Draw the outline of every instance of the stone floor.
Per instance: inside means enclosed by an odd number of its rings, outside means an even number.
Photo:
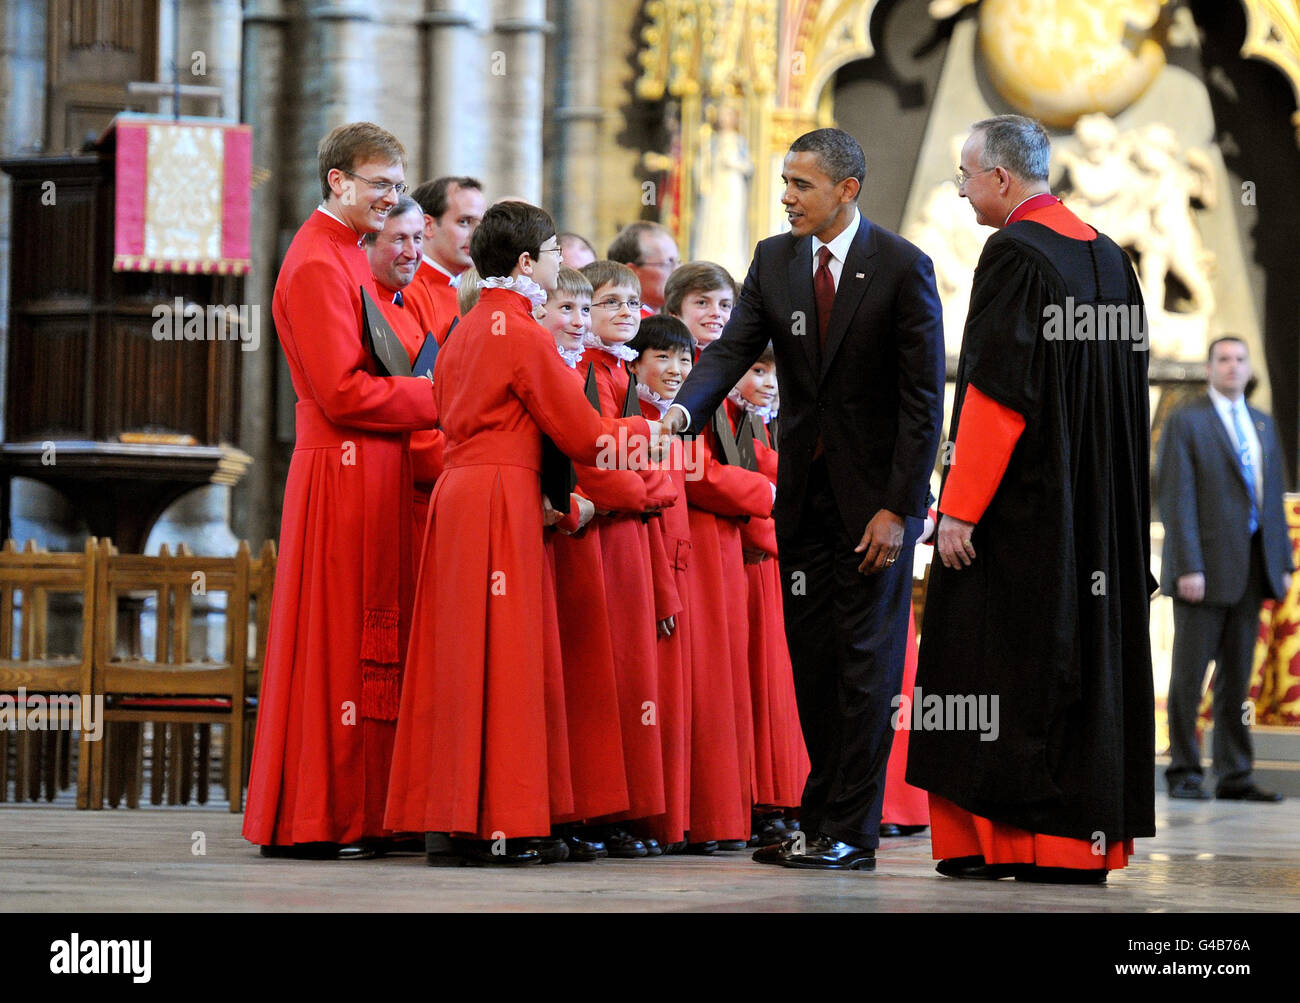
[[[218,808],[151,808],[83,812],[58,804],[0,805],[0,909],[16,912],[280,911],[709,912],[869,911],[874,912],[1300,912],[1300,800],[1257,806],[1220,802],[1170,802],[1160,793],[1157,804],[1159,836],[1139,842],[1135,861],[1101,888],[1070,888],[1002,882],[960,882],[936,876],[924,836],[886,841],[875,874],[806,873],[753,864],[745,854],[555,865],[514,871],[427,868],[419,856],[351,863],[266,860],[239,837],[241,818]]]

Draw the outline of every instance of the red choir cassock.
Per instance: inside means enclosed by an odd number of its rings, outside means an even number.
[[[932,849],[935,860],[981,855],[987,864],[1035,864],[1039,866],[1084,870],[1124,868],[1134,848],[1132,839],[1111,842],[1100,855],[1092,841],[1037,833],[976,815],[933,793],[929,797],[932,832]],[[998,488],[1026,421],[1021,414],[993,400],[972,384],[968,387],[962,410],[954,452],[961,449],[963,457],[972,457],[976,460],[951,466],[939,507],[940,512],[977,524]],[[1023,219],[1036,222],[1064,236],[1079,240],[1093,240],[1098,234],[1067,209],[1056,197],[1046,193],[1027,200],[1013,212],[1006,225]]]
[[[798,808],[810,766],[802,735],[795,696],[792,670],[784,630],[783,604],[774,520],[769,517],[753,517],[739,526],[742,546],[749,553],[744,568],[748,589],[748,655],[754,743],[755,804],[766,808]],[[777,472],[777,452],[767,443],[766,426],[762,425],[763,437],[753,439],[759,472],[775,487]],[[734,431],[749,415],[729,399],[725,405]],[[761,552],[762,560],[753,559]]]
[[[691,606],[687,573],[691,547],[686,495],[685,443],[675,439],[663,466],[677,493],[674,501],[660,510],[660,516],[647,523],[654,561],[656,605],[661,610],[677,607],[673,632],[658,637],[657,651],[660,668],[661,732],[665,793],[665,813],[653,821],[651,835],[665,845],[687,841],[690,827],[690,752],[691,728],[690,661]],[[642,400],[642,414],[653,421],[663,418],[658,406]]]
[[[243,835],[256,844],[350,843],[384,835],[383,813],[413,587],[408,431],[433,425],[438,412],[427,379],[379,377],[362,326],[361,288],[380,298],[354,230],[320,210],[300,227],[281,266],[274,293],[273,314],[296,394],[296,443],[286,482],[277,569]]]
[[[663,471],[648,471],[644,477],[646,500],[639,508],[596,508],[611,513],[597,518],[618,688],[624,759],[629,795],[628,819],[652,818],[665,812],[661,719],[663,712],[659,683],[660,668],[657,653],[657,613],[654,564],[647,521],[643,517],[646,505],[662,505],[675,498],[675,489]],[[608,352],[592,348],[585,352],[578,366],[583,377],[593,368],[603,416],[616,416],[622,413],[630,377],[620,361]]]
[[[425,318],[426,328],[433,332],[440,346],[444,343],[452,323],[459,315],[458,295],[456,287],[452,286],[450,276],[423,257],[412,281],[404,292],[404,296],[412,297],[421,317]]]
[[[928,794],[923,790],[906,782],[907,753],[910,728],[895,727],[886,772],[881,822],[902,826],[928,826],[930,822]],[[909,610],[908,634],[901,694],[907,701],[904,706],[912,706],[918,658],[918,649],[914,610]]]
[[[693,621],[701,628],[691,632],[692,706],[691,841],[748,839],[751,834],[754,779],[752,710],[750,697],[748,592],[740,533],[741,518],[771,516],[773,497],[769,481],[762,474],[715,461],[715,443],[711,427],[695,440],[697,467],[686,485],[692,549],[688,572]]]
[[[574,800],[573,816],[559,821],[571,821],[627,815],[631,804],[629,786],[635,774],[625,759],[619,683],[615,651],[625,640],[614,628],[606,586],[600,518],[595,518],[573,535],[556,534],[553,542],[556,571],[557,616],[563,656],[570,762]],[[575,464],[579,493],[594,504],[598,512],[615,511],[641,512],[647,507],[646,482],[638,473]],[[581,389],[584,378],[581,369],[572,369],[574,381]]]
[[[440,355],[435,395],[446,441],[443,474],[435,487],[415,608],[393,760],[386,824],[412,831],[442,831],[485,839],[548,835],[553,820],[552,755],[544,638],[544,557],[540,475],[543,432],[574,459],[595,464],[601,449],[600,436],[648,435],[645,419],[609,420],[597,417],[556,352],[552,337],[532,319],[529,300],[507,289],[485,289],[477,306],[462,321]]]
[[[442,461],[445,438],[439,428],[413,430],[409,440],[414,487],[413,507],[415,567],[418,573],[419,559],[423,552],[423,539],[427,521],[431,490],[442,470]],[[403,291],[401,304],[393,302],[397,292],[376,280],[376,286],[381,296],[380,306],[413,363],[423,345],[427,334],[432,330],[427,313],[422,313],[409,294],[410,285]]]

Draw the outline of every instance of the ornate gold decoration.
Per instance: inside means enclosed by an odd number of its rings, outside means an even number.
[[[1300,106],[1300,8],[1294,0],[1241,0],[1247,16],[1246,38],[1240,51],[1244,58],[1262,59],[1273,64],[1287,77]],[[1300,107],[1290,116],[1296,132],[1297,143],[1300,144]]]
[[[643,47],[637,58],[643,70],[636,86],[637,96],[647,100],[694,97],[717,98],[738,95],[768,95],[775,89],[776,43],[776,5],[774,0],[651,0],[644,6],[649,23],[642,31]]]

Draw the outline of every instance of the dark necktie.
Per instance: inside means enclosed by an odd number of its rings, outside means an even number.
[[[833,254],[827,245],[819,249],[819,264],[814,276],[814,289],[817,311],[819,345],[824,353],[828,327],[836,289],[833,275],[828,267]]]
[[[394,295],[393,301],[395,305],[399,307],[403,307],[403,299],[401,291],[397,291]]]

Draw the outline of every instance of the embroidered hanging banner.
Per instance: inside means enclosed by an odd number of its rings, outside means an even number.
[[[250,269],[251,126],[240,124],[122,114],[114,119],[100,145],[116,142],[116,166],[114,271],[244,274]]]

